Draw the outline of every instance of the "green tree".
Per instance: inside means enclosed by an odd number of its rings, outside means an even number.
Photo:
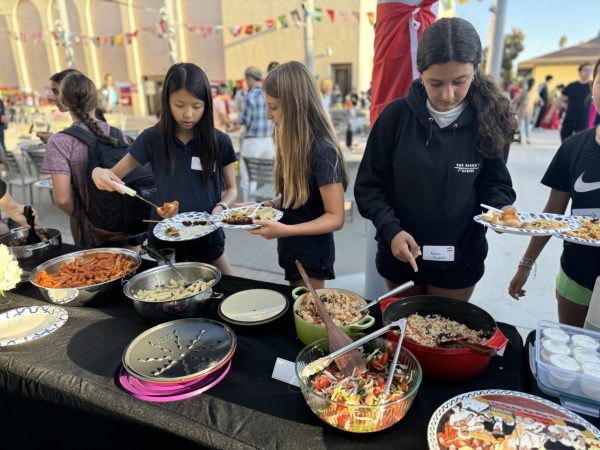
[[[511,33],[505,35],[504,42],[504,49],[502,63],[501,78],[507,86],[513,79],[513,64],[515,60],[524,48],[523,42],[524,44],[525,35],[522,30],[513,27]]]
[[[560,37],[559,44],[559,48],[562,49],[566,47],[568,41],[568,37],[565,35],[564,35]]]

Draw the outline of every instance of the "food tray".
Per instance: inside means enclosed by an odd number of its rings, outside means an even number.
[[[536,378],[539,389],[546,394],[558,398],[563,406],[579,413],[594,417],[600,417],[600,378],[594,377],[590,375],[557,367],[542,359],[542,333],[545,328],[558,328],[569,335],[569,339],[575,334],[588,336],[600,342],[600,333],[589,330],[549,321],[539,321],[537,325],[535,347],[530,349],[530,363],[531,369]]]

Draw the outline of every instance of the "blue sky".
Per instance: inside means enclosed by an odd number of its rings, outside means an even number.
[[[560,37],[564,35],[568,37],[567,46],[572,46],[592,39],[600,33],[600,0],[506,0],[507,6],[507,13],[505,27],[505,33],[514,28],[520,28],[525,34],[525,48],[517,58],[517,62],[558,50]],[[463,6],[456,1],[456,16],[469,20],[476,28],[480,35],[483,47],[487,46],[491,13],[489,11],[490,7],[495,4],[495,0],[470,0]]]

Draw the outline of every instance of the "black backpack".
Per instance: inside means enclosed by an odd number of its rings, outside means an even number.
[[[100,191],[95,185],[90,175],[95,167],[111,168],[119,162],[128,152],[129,145],[119,129],[111,127],[109,135],[119,142],[115,145],[99,140],[93,133],[77,126],[72,126],[60,132],[77,139],[88,146],[88,159],[86,177],[89,203],[85,204],[74,183],[73,188],[79,197],[80,202],[89,220],[94,227],[111,232],[121,232],[132,236],[147,231],[147,224],[142,221],[150,217],[151,207],[137,198],[115,192]],[[152,201],[156,191],[155,181],[150,166],[139,166],[122,179],[126,184],[143,196]]]

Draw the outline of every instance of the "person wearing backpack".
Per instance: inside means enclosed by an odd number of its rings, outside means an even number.
[[[214,127],[211,87],[206,75],[196,64],[180,63],[172,66],[167,73],[163,85],[161,114],[158,124],[142,132],[130,148],[129,153],[111,169],[95,168],[91,176],[99,190],[115,191],[114,182],[123,183],[124,177],[141,164],[150,163],[156,182],[157,193],[155,203],[161,204],[175,200],[179,201],[179,212],[205,212],[218,214],[236,199],[237,193],[233,163],[237,160],[230,138]],[[210,263],[216,266],[225,274],[231,274],[231,269],[224,251],[224,234],[221,228],[205,236],[185,242],[164,242],[155,238],[152,233],[148,233],[149,242],[156,247],[171,247],[175,249],[177,261],[193,261]],[[152,210],[152,218],[161,220],[156,210]]]
[[[93,221],[90,215],[91,207],[97,211],[100,204],[106,218],[115,218],[114,212],[110,208],[111,203],[122,204],[122,197],[118,195],[112,196],[112,201],[105,198],[92,202],[97,197],[92,197],[95,186],[91,183],[90,152],[102,153],[105,149],[97,148],[100,144],[109,149],[115,148],[121,155],[126,153],[127,146],[122,140],[122,136],[119,130],[113,129],[105,122],[95,118],[95,111],[97,107],[97,91],[93,81],[77,71],[67,75],[61,83],[60,94],[61,103],[66,106],[73,119],[71,127],[49,137],[45,156],[41,170],[52,175],[54,201],[57,206],[71,217],[73,239],[76,244],[88,248],[102,246],[135,246],[140,244],[143,237],[144,228],[140,226],[134,231],[128,230],[118,223],[113,227]],[[133,235],[139,235],[133,240],[125,241]],[[146,213],[143,218],[149,217],[149,208]]]
[[[564,214],[571,200],[571,215],[582,216],[600,217],[600,125],[591,129],[577,133],[565,139],[550,164],[541,182],[552,189],[543,212]],[[600,248],[581,245],[564,241],[560,264],[560,269],[556,279],[556,293],[559,322],[579,327],[584,325],[596,279],[600,274]],[[549,236],[532,238],[509,285],[508,292],[515,300],[527,293],[523,288],[537,259],[550,239]],[[600,58],[596,63],[593,71],[592,96],[595,106],[600,109]]]

